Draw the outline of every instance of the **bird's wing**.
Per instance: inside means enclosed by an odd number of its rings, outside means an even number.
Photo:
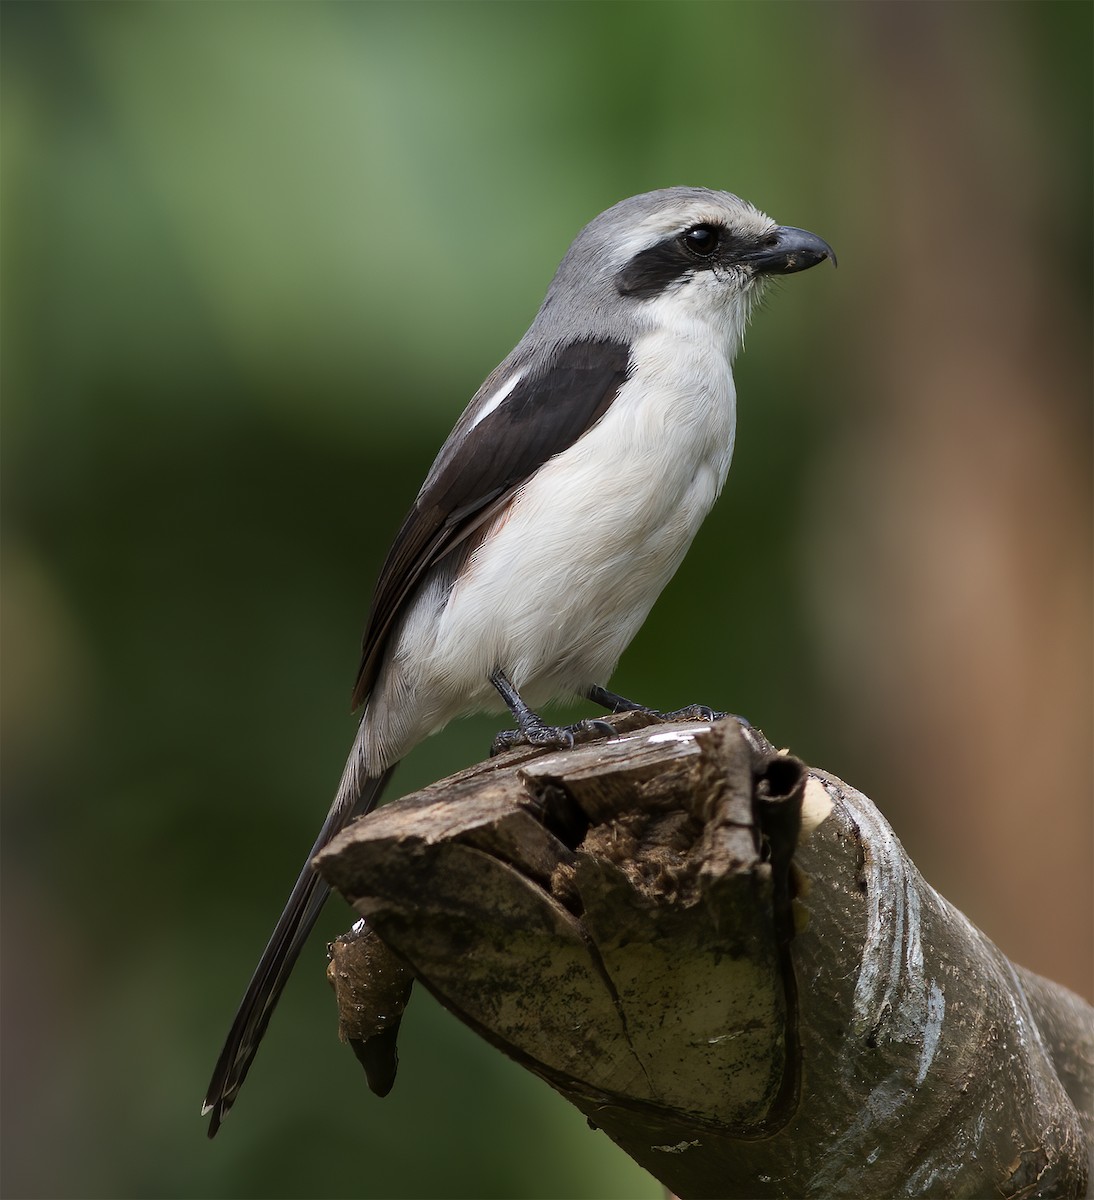
[[[571,446],[604,415],[628,375],[629,349],[625,342],[605,339],[577,341],[560,345],[539,364],[514,362],[508,371],[500,369],[484,384],[442,448],[382,567],[362,645],[362,658],[353,694],[353,708],[365,702],[376,680],[389,634],[427,572],[445,555],[494,518],[519,488],[548,460]]]

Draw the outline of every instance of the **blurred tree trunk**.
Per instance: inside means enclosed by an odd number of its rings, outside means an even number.
[[[397,1024],[414,976],[471,1028],[557,1089],[677,1196],[1082,1196],[1086,1190],[1094,1081],[1094,1011],[1067,990],[1020,970],[923,880],[870,800],[836,779],[801,765],[734,721],[640,727],[645,717],[616,718],[620,736],[563,753],[512,752],[405,798],[352,826],[316,859],[322,873],[366,919],[368,933],[336,944],[332,966],[344,1029],[381,1095],[394,1081]]]
[[[1094,1000],[1094,895],[1090,731],[1094,728],[1092,574],[1089,168],[1089,100],[1085,101],[1085,154],[1057,157],[1053,140],[1076,107],[1039,75],[1042,20],[1072,5],[902,4],[826,5],[860,53],[859,96],[881,97],[872,133],[828,169],[853,213],[856,259],[842,254],[840,270],[856,273],[833,301],[846,357],[840,377],[853,399],[810,456],[809,504],[799,554],[819,568],[802,572],[833,718],[825,740],[844,758],[864,752],[886,787],[885,810],[906,832],[917,861],[946,893],[1016,957]],[[1015,880],[1036,877],[1040,906]],[[1051,229],[1059,230],[1060,253],[1045,251]],[[1040,796],[1037,820],[1026,818],[1033,794]]]

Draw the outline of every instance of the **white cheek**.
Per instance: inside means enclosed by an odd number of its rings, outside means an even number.
[[[648,340],[660,347],[659,353],[672,357],[667,364],[669,370],[677,370],[683,363],[685,379],[693,391],[701,373],[712,369],[719,375],[731,363],[742,343],[749,316],[749,280],[735,272],[732,277],[704,270],[668,293],[647,302],[644,312],[649,331]]]

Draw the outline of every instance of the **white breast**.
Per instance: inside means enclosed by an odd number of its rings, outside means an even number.
[[[502,709],[488,676],[499,666],[533,706],[608,681],[618,659],[679,564],[724,484],[732,456],[735,422],[735,393],[724,332],[697,322],[649,333],[634,343],[632,375],[597,426],[542,467],[517,494],[470,560],[447,599],[437,588],[422,594],[406,621],[366,714],[375,744],[383,742],[392,758],[458,714],[477,708]]]

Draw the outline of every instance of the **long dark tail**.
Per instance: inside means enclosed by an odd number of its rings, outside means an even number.
[[[231,1107],[243,1083],[284,986],[330,890],[311,867],[311,859],[353,818],[369,812],[379,799],[394,770],[394,764],[378,777],[362,776],[358,766],[358,747],[356,743],[337,795],[246,990],[214,1070],[201,1115],[211,1114],[207,1136],[214,1137],[224,1116]]]

